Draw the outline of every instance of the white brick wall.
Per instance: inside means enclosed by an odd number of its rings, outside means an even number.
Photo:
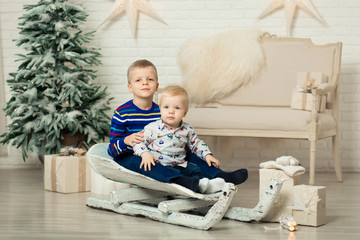
[[[117,16],[112,22],[106,24],[99,29],[92,44],[101,48],[103,65],[98,68],[98,83],[109,86],[109,92],[115,99],[112,103],[112,109],[131,97],[126,88],[126,70],[129,64],[140,58],[146,58],[155,63],[158,68],[161,87],[171,83],[181,83],[181,77],[176,62],[176,55],[178,47],[189,37],[206,36],[232,29],[246,29],[255,27],[280,36],[285,36],[285,30],[284,9],[279,10],[259,21],[257,17],[265,7],[269,4],[270,0],[150,0],[151,4],[167,23],[166,25],[143,14],[139,16],[137,39],[133,38],[126,15]],[[360,0],[311,0],[324,20],[325,26],[303,10],[297,10],[295,14],[296,18],[293,25],[292,37],[310,37],[315,44],[343,41],[342,70],[340,88],[340,138],[342,163],[344,170],[354,171],[360,171],[360,133],[360,98],[358,93],[360,89],[360,21]],[[257,168],[259,162],[273,159],[281,155],[292,155],[298,158],[304,165],[308,167],[309,149],[308,142],[299,140],[269,139],[234,138],[230,142],[223,138],[217,138],[206,137],[205,139],[214,150],[215,154],[222,160],[224,168],[228,169],[238,167]],[[12,40],[18,36],[17,19],[21,14],[23,5],[38,2],[34,0],[0,0],[0,45],[3,54],[1,62],[3,66],[2,81],[8,78],[8,74],[16,70],[18,63],[14,62],[16,53],[20,52]],[[96,29],[101,21],[107,16],[115,0],[79,0],[75,2],[81,2],[90,15],[86,25],[88,29]],[[317,164],[317,171],[323,171],[333,170],[331,141],[321,139],[318,143]],[[0,159],[0,166],[16,165],[22,161],[15,158],[11,162]],[[10,99],[9,88],[5,85],[5,98]]]

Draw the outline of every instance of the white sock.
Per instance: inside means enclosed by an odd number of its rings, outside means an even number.
[[[217,178],[209,180],[209,184],[207,189],[205,193],[207,194],[212,193],[218,192],[222,190],[225,183],[225,180],[221,178]]]
[[[200,178],[199,185],[199,192],[201,193],[205,193],[206,189],[207,190],[209,183],[209,179],[207,178],[202,178],[201,180]]]

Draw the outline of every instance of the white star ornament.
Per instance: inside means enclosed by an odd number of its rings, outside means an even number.
[[[282,7],[284,7],[285,11],[285,15],[287,34],[290,35],[290,31],[293,20],[296,7],[300,7],[301,8],[318,19],[320,22],[324,22],[313,5],[310,0],[272,0],[272,1],[259,16],[260,19],[268,15],[278,9]]]
[[[167,23],[160,17],[160,16],[151,6],[147,0],[117,0],[114,4],[110,13],[101,23],[100,26],[117,15],[125,11],[130,25],[131,30],[134,36],[136,35],[137,20],[138,18],[139,11],[144,13],[149,16],[165,24]]]

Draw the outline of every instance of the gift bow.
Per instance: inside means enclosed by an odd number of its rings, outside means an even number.
[[[57,155],[62,156],[84,156],[86,154],[86,150],[85,150],[81,148],[65,147],[61,149],[59,154]]]
[[[316,79],[312,77],[311,78],[311,74],[312,73],[308,72],[306,74],[306,81],[304,83],[303,88],[305,89],[309,89],[316,88],[315,83]]]

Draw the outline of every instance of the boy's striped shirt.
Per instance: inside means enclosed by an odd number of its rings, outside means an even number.
[[[153,102],[152,108],[148,110],[143,110],[139,108],[130,100],[117,108],[114,113],[111,123],[110,136],[110,142],[108,152],[111,156],[115,157],[125,152],[133,152],[132,147],[125,144],[124,139],[125,137],[137,132],[142,131],[147,124],[160,119],[160,113],[159,106]]]

